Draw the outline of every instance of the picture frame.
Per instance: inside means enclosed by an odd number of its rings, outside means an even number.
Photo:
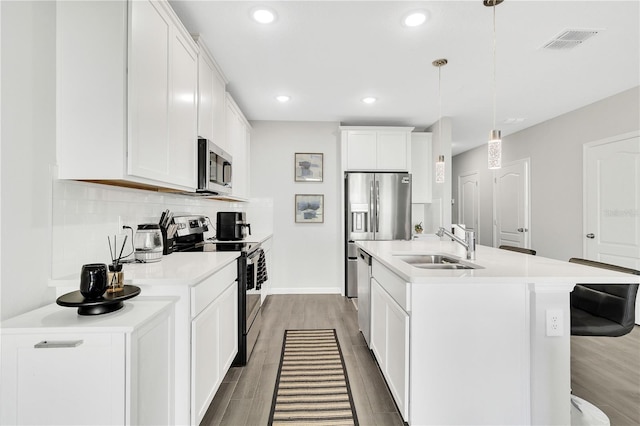
[[[324,223],[324,194],[295,194],[295,223]]]
[[[294,163],[295,173],[295,182],[323,182],[323,153],[295,153]]]

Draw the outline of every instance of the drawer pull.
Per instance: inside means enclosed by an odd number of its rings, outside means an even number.
[[[44,340],[34,345],[34,348],[71,348],[80,346],[83,342],[83,340],[61,341],[48,341]]]

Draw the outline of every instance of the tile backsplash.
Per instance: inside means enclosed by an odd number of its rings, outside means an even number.
[[[167,193],[156,192],[76,181],[62,180],[54,180],[52,196],[53,200],[52,219],[52,278],[56,279],[78,274],[82,265],[88,263],[109,263],[110,259],[108,236],[125,233],[129,235],[125,249],[125,253],[132,251],[130,232],[121,228],[126,225],[133,228],[134,232],[139,223],[157,223],[163,210],[168,209],[175,213],[201,214],[209,217],[215,226],[215,219],[217,211],[269,211],[269,200],[257,200],[256,204],[205,199]],[[270,231],[272,213],[268,213],[259,219],[261,232]],[[247,213],[250,220],[251,213]]]

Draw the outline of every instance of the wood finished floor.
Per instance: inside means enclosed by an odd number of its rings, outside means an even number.
[[[263,306],[263,325],[261,333],[248,366],[244,367],[232,367],[225,378],[200,426],[216,425],[251,426],[267,425],[285,329],[324,328],[335,328],[343,354],[360,425],[379,425],[390,426],[403,424],[381,375],[358,329],[356,309],[351,301],[338,295],[271,295]],[[616,338],[571,337],[571,364],[573,393],[595,404],[609,416],[612,426],[640,426],[640,327],[636,327],[629,335]]]
[[[619,337],[593,337],[571,336],[571,361],[572,393],[599,407],[609,418],[612,426],[640,426],[640,326],[636,325],[632,332],[627,335]]]
[[[262,308],[263,323],[260,335],[247,367],[231,367],[200,425],[211,425],[256,426],[268,423],[276,377],[278,369],[285,329],[335,328],[343,355],[360,425],[378,425],[383,426],[404,425],[391,396],[358,328],[357,311],[350,300],[339,295],[273,295],[268,297]]]

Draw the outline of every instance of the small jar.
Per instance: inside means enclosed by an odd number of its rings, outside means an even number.
[[[122,266],[124,265],[117,263],[119,264],[112,264],[108,266],[108,275],[107,292],[108,294],[122,292],[124,289],[124,274],[122,271]]]

